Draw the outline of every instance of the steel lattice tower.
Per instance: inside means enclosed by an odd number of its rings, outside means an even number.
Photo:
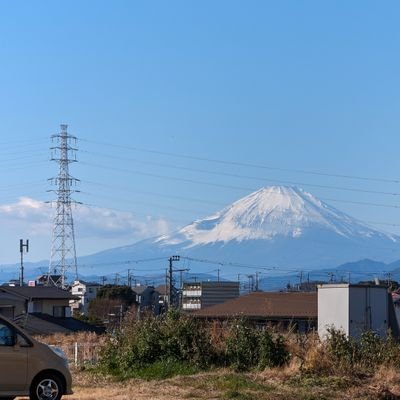
[[[69,173],[69,163],[77,162],[76,155],[77,147],[76,149],[77,138],[67,133],[67,125],[62,124],[60,133],[51,136],[52,142],[54,146],[50,148],[52,154],[51,159],[59,164],[59,172],[57,177],[48,179],[58,188],[51,191],[57,194],[56,209],[56,214],[54,220],[51,254],[47,279],[47,284],[57,286],[62,288],[66,288],[66,276],[69,271],[73,273],[75,278],[77,278],[77,263],[74,228],[71,205],[78,203],[71,199],[71,194],[79,191],[71,189],[79,180],[72,177]]]

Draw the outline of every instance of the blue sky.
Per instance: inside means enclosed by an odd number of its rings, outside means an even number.
[[[68,123],[70,132],[79,138],[79,163],[71,167],[71,173],[82,181],[75,198],[85,204],[76,211],[77,247],[78,255],[133,242],[142,238],[165,232],[207,215],[262,186],[292,182],[360,220],[378,222],[373,227],[400,234],[399,196],[368,192],[400,193],[400,183],[343,178],[297,172],[302,171],[399,180],[399,108],[400,32],[398,25],[400,6],[398,2],[354,1],[160,1],[115,1],[0,1],[0,118],[0,166],[2,170],[0,190],[0,263],[17,262],[19,255],[18,240],[29,236],[31,243],[30,260],[35,261],[49,257],[52,211],[42,202],[53,199],[47,179],[57,174],[57,166],[49,161],[50,135],[58,132],[60,123]],[[245,167],[239,163],[275,167],[283,170]],[[211,162],[204,159],[233,161],[236,165]],[[375,206],[350,202],[382,204]]]

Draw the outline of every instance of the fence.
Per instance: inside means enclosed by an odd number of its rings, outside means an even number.
[[[76,342],[72,344],[58,346],[63,350],[67,357],[70,363],[76,366],[89,365],[94,365],[98,362],[101,347],[99,344],[93,343],[80,343]]]

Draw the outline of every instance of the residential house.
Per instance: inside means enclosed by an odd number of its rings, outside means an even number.
[[[160,284],[154,289],[158,297],[158,300],[154,310],[155,314],[159,314],[164,312],[167,311],[170,304],[170,300],[169,285],[164,284]],[[177,306],[178,300],[178,293],[175,287],[173,285],[172,288],[172,303]]]
[[[93,282],[87,282],[83,280],[75,280],[71,286],[71,294],[77,298],[77,300],[71,300],[70,305],[73,313],[78,311],[79,312],[86,316],[88,315],[88,310],[90,302],[95,299],[97,295],[97,291],[102,287],[99,283]]]
[[[136,296],[136,301],[139,308],[139,312],[149,312],[154,313],[158,306],[159,294],[155,290],[154,286],[141,285],[137,285],[132,287],[132,289]]]
[[[10,319],[14,319],[16,315],[23,313],[25,310],[25,300],[19,296],[11,293],[4,292],[0,290],[0,314]]]
[[[101,333],[105,330],[70,317],[71,313],[69,302],[77,300],[77,298],[67,291],[54,287],[39,286],[33,287],[20,287],[0,286],[0,313],[15,321],[31,334],[42,334],[65,333],[80,331]]]
[[[8,315],[12,315],[15,317],[21,314],[32,313],[41,313],[57,317],[67,317],[71,316],[71,310],[69,304],[70,300],[75,300],[75,297],[67,291],[54,287],[47,287],[41,286],[31,287],[25,286],[21,287],[17,286],[0,286],[0,307],[4,310],[8,307]]]
[[[196,318],[222,321],[230,319],[243,317],[252,321],[258,326],[273,325],[283,328],[294,327],[303,332],[316,328],[317,322],[317,293],[289,292],[253,292],[247,295],[241,296],[231,300],[193,312],[191,315]]]

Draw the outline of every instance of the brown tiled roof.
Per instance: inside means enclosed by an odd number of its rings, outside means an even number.
[[[207,318],[221,318],[238,317],[242,316],[250,318],[275,318],[279,319],[284,318],[317,318],[317,293],[279,292],[256,292],[221,303],[192,313],[193,316]]]

